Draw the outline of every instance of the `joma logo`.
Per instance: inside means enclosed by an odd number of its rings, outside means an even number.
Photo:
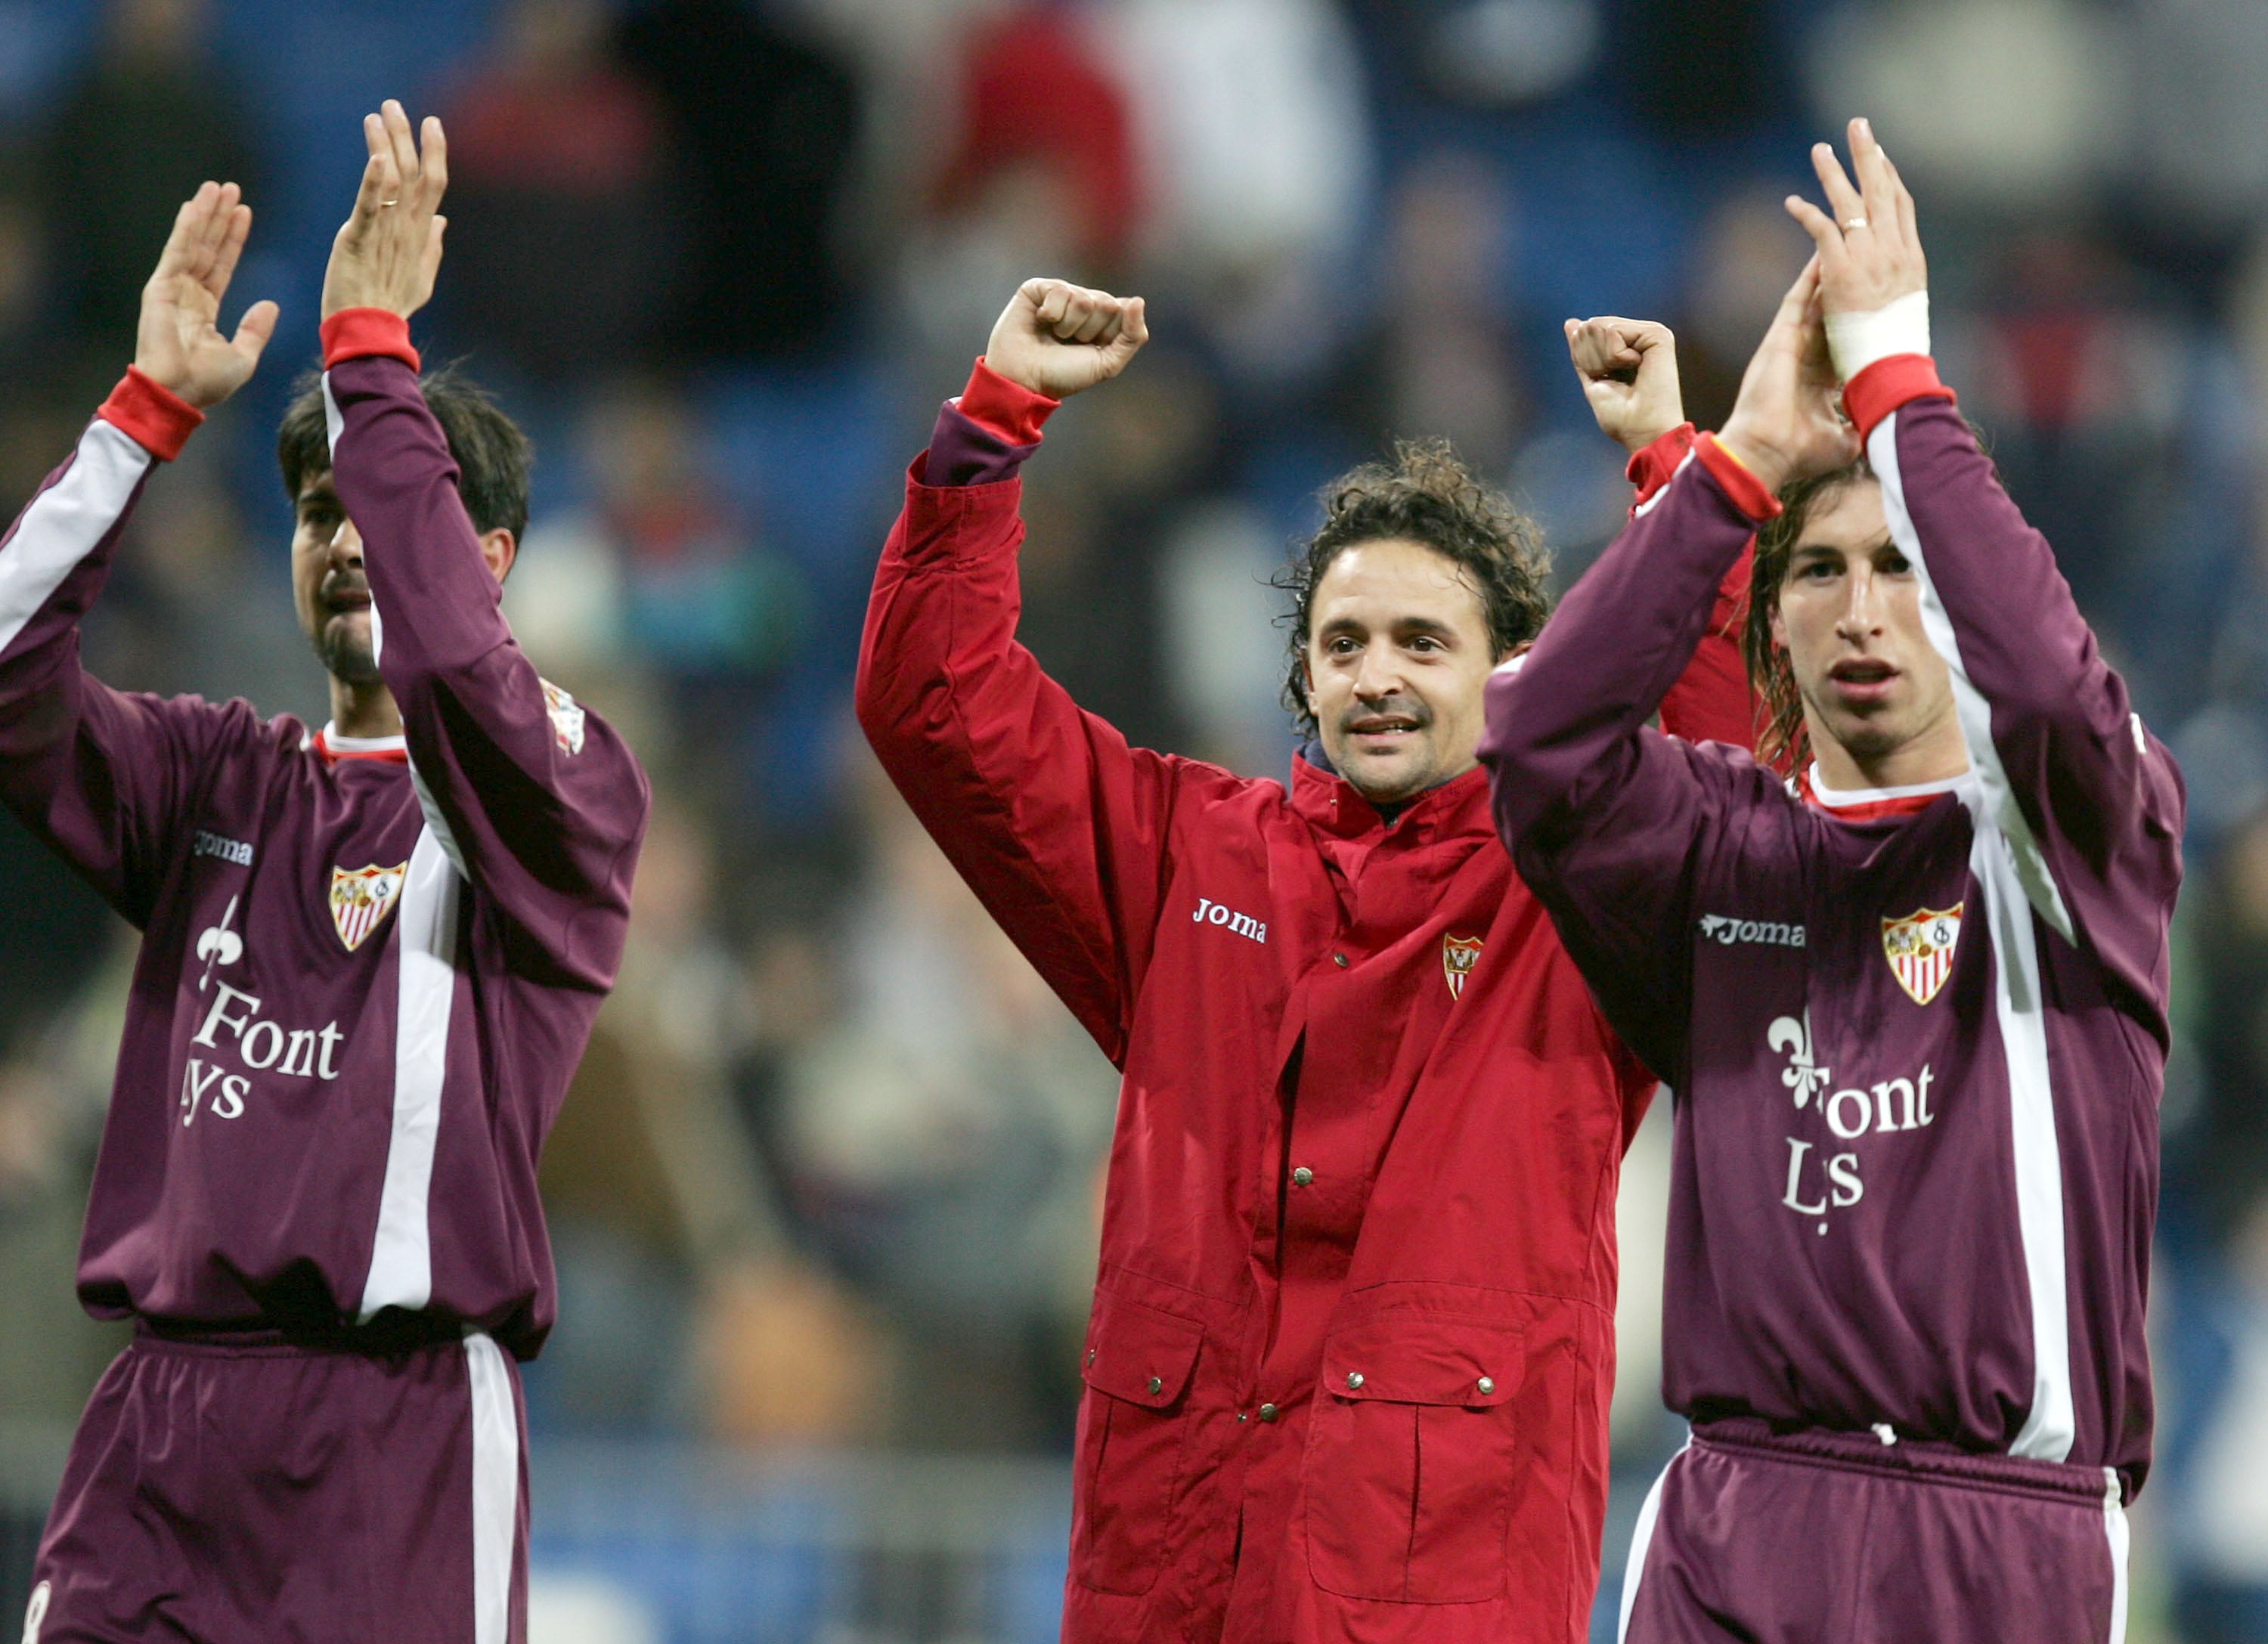
[[[1263,944],[1267,938],[1267,927],[1247,914],[1234,912],[1222,905],[1201,897],[1192,922],[1225,927],[1236,934]]]
[[[1698,922],[1701,936],[1727,946],[1738,943],[1761,943],[1801,948],[1806,945],[1806,930],[1802,924],[1742,920],[1713,914],[1702,915]]]

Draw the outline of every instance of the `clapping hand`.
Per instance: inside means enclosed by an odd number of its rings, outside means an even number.
[[[423,123],[422,146],[400,101],[387,99],[379,114],[364,116],[364,128],[369,154],[353,210],[335,238],[320,300],[323,319],[350,308],[374,307],[408,318],[430,299],[440,261],[446,219],[435,214],[446,186],[446,144],[440,121],[429,115]]]
[[[1684,422],[1673,335],[1668,327],[1657,322],[1609,316],[1564,322],[1570,352],[1588,404],[1602,430],[1634,454]]]
[[[1813,164],[1835,216],[1831,217],[1800,196],[1789,195],[1786,208],[1812,237],[1817,250],[1822,309],[1827,316],[1870,313],[1926,287],[1926,265],[1918,232],[1913,199],[1864,118],[1850,121],[1849,140],[1858,183],[1855,187],[1827,143],[1814,145]]]
[[[1117,376],[1148,339],[1143,298],[1123,298],[1056,279],[1034,278],[1024,283],[996,323],[984,356],[990,370],[1035,392],[1059,400]]]
[[[252,215],[236,184],[206,182],[181,207],[156,269],[144,289],[134,363],[146,376],[199,410],[224,401],[250,378],[277,324],[279,308],[274,301],[256,302],[245,312],[232,339],[217,329],[219,309],[247,238]]]
[[[1784,297],[1770,328],[1744,373],[1736,404],[1719,437],[1720,442],[1775,492],[1789,482],[1854,462],[1860,451],[1857,433],[1843,413],[1837,378],[1829,356],[1821,299],[1821,257],[1814,256]]]

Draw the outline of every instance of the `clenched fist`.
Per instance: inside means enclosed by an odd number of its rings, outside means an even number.
[[[1138,297],[1123,298],[1054,279],[1026,280],[995,325],[984,356],[990,369],[1035,393],[1060,400],[1117,376],[1147,340],[1144,300]]]
[[[1609,316],[1564,322],[1571,355],[1587,400],[1602,430],[1634,454],[1684,422],[1673,334],[1660,323]]]

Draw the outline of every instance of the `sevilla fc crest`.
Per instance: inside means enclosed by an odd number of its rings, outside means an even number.
[[[357,950],[384,919],[401,895],[408,863],[388,868],[370,865],[353,871],[335,868],[329,894],[330,906],[337,933],[349,952]]]
[[[1889,965],[1905,992],[1918,1004],[1927,1005],[1941,987],[1953,968],[1965,903],[1948,911],[1921,910],[1899,920],[1882,919],[1882,944]]]
[[[555,733],[555,738],[561,751],[571,755],[578,754],[583,749],[585,734],[585,712],[568,692],[548,681],[539,679]]]
[[[1443,948],[1443,965],[1448,987],[1454,1000],[1461,995],[1462,987],[1472,971],[1484,945],[1482,938],[1462,938],[1445,935]]]

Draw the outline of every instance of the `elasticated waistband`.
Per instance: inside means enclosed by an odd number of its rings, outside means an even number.
[[[146,1351],[223,1355],[273,1355],[343,1354],[392,1358],[443,1345],[460,1343],[468,1332],[461,1321],[423,1313],[388,1312],[370,1324],[326,1323],[229,1326],[184,1323],[137,1317],[135,1322],[135,1347]]]
[[[1968,1451],[1941,1442],[1904,1439],[1886,1444],[1877,1434],[1818,1428],[1780,1430],[1757,1418],[1728,1418],[1694,1426],[1695,1447],[1923,1482],[2084,1502],[2100,1510],[2105,1497],[2108,1476],[2102,1468],[2020,1457],[2002,1453]],[[2132,1485],[2121,1476],[2121,1499],[2132,1499]]]

